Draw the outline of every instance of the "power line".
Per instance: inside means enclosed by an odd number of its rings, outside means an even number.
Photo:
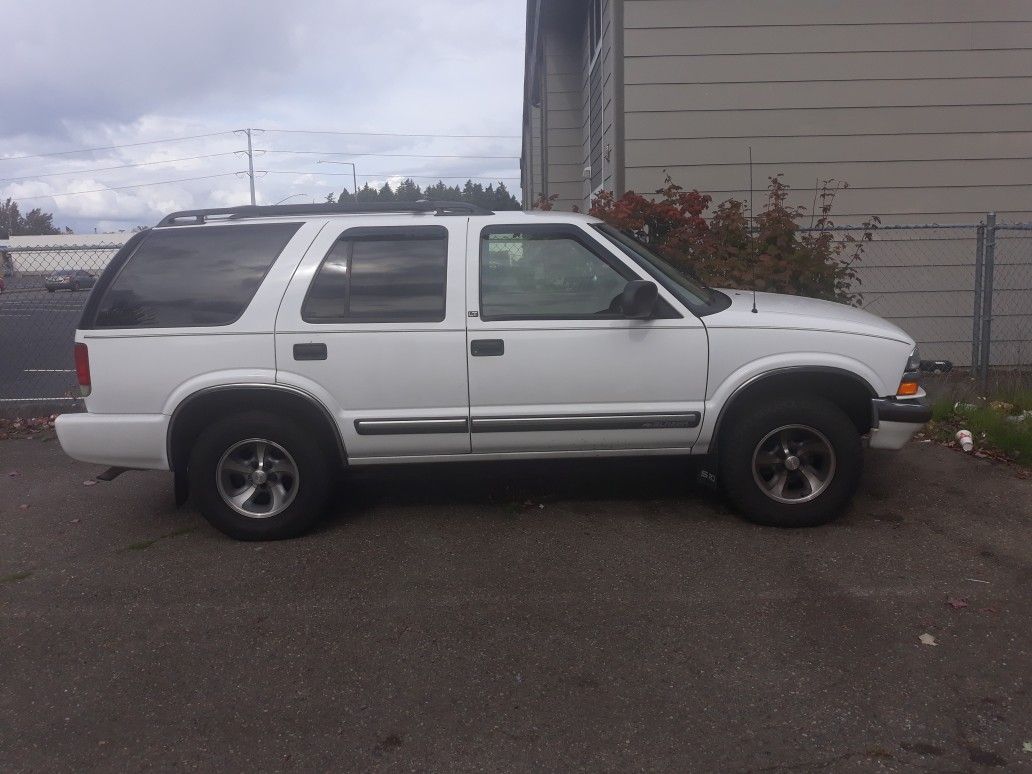
[[[33,200],[68,196],[130,189],[205,180],[230,176],[238,176],[247,172],[230,172],[204,176],[154,182],[141,184],[118,186],[80,191],[74,191],[17,198],[19,202]]]
[[[463,134],[408,133],[372,132],[351,132],[328,130],[267,129],[256,130],[256,131],[305,134],[323,134],[347,136],[409,137],[424,138],[473,139],[521,139],[521,135],[497,135]]]
[[[8,161],[33,158],[40,158],[108,150],[190,140],[232,134],[231,130],[196,135],[139,142],[89,148],[85,148],[36,154],[28,154],[0,157],[0,161]]]
[[[82,175],[100,172],[180,162],[235,155],[241,151],[230,151],[219,153],[202,155],[157,161],[145,162],[100,168],[61,172],[46,173],[12,178],[0,179],[0,183],[14,182],[47,177],[70,175]]]
[[[409,158],[458,159],[481,159],[504,160],[515,160],[520,158],[519,156],[503,155],[453,155],[431,154],[386,153],[364,152],[334,152],[267,149],[255,149],[255,153],[335,156],[362,157],[386,157]]]
[[[448,179],[497,180],[519,180],[520,176],[468,175],[454,175],[450,176],[438,175],[412,175],[393,173],[359,173],[357,177],[382,179],[392,177],[440,180]],[[324,172],[302,171],[263,170],[258,171],[265,174],[284,174],[320,176],[342,176],[353,177],[351,172],[334,173]]]

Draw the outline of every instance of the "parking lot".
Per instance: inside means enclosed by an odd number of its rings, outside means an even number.
[[[914,444],[898,454],[869,453],[861,495],[842,521],[815,530],[781,531],[750,526],[727,511],[720,497],[693,484],[692,468],[680,460],[473,464],[354,470],[341,481],[337,506],[323,527],[300,540],[251,545],[225,539],[189,509],[175,510],[167,473],[127,473],[113,482],[85,486],[100,468],[66,460],[55,441],[0,441],[0,769],[5,771],[170,769],[413,770],[669,769],[682,771],[955,770],[1032,767],[1032,613],[1032,482],[1014,470],[928,444]]]
[[[44,289],[42,276],[29,275],[6,279],[7,289],[0,297],[0,328],[3,332],[3,355],[0,359],[0,401],[15,402],[65,400],[76,388],[72,350],[75,329],[89,291],[58,291],[50,294]]]

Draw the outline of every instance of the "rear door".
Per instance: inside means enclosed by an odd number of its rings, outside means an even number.
[[[465,271],[466,217],[385,217],[372,219],[330,220],[306,253],[282,301],[276,325],[277,382],[299,387],[321,399],[335,414],[350,460],[470,453],[465,345]]]

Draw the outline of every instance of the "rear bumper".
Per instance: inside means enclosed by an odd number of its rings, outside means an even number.
[[[64,452],[77,460],[104,465],[121,467],[168,470],[169,466],[166,452],[166,442],[169,417],[163,414],[151,415],[132,414],[128,415],[83,413],[79,414],[64,414],[57,417],[55,425],[58,438]]]
[[[880,449],[900,449],[909,441],[914,434],[924,426],[932,417],[931,408],[922,397],[908,400],[887,398],[872,400],[873,419],[875,419],[870,438],[870,447]]]

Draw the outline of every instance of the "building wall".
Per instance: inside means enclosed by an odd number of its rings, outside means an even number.
[[[597,62],[597,102],[592,102],[592,65],[595,60],[588,17],[590,3],[586,0],[550,0],[544,6],[539,42],[541,56],[538,66],[541,98],[540,106],[528,106],[522,158],[524,202],[529,206],[540,196],[559,195],[552,205],[558,209],[589,208],[593,187],[592,178],[584,172],[592,163],[592,148],[604,151],[596,166],[601,168],[604,187],[613,191],[616,181],[621,150],[614,131],[619,117],[614,66],[616,62],[616,27],[614,23],[614,0],[602,0],[602,33]],[[601,118],[592,123],[592,104]]]
[[[133,235],[128,232],[96,234],[70,234],[27,236],[14,236],[4,241],[4,249],[11,258],[10,269],[15,276],[28,275],[40,275],[63,269],[83,269],[97,273],[104,268],[120,246]]]
[[[616,111],[614,66],[615,62],[615,39],[617,28],[614,22],[615,0],[601,0],[601,35],[597,50],[592,46],[590,24],[584,24],[582,31],[581,83],[583,112],[581,170],[582,178],[581,209],[586,211],[589,207],[593,193],[599,189],[614,190],[615,172],[619,159],[615,133]],[[590,9],[590,3],[584,3],[584,14]],[[591,175],[585,175],[583,171],[591,167]],[[596,93],[593,101],[593,88]]]
[[[825,0],[782,0],[760,3],[745,0],[623,0],[626,188],[641,191],[657,189],[668,171],[679,184],[712,193],[716,199],[749,197],[749,146],[752,150],[754,187],[762,193],[768,177],[780,172],[797,193],[796,202],[811,205],[816,181],[833,178],[850,183],[835,202],[843,222],[877,214],[890,222],[969,222],[994,209],[1005,219],[1029,219],[1032,197],[1032,0],[998,0],[973,3],[966,0],[872,0],[832,3]]]

